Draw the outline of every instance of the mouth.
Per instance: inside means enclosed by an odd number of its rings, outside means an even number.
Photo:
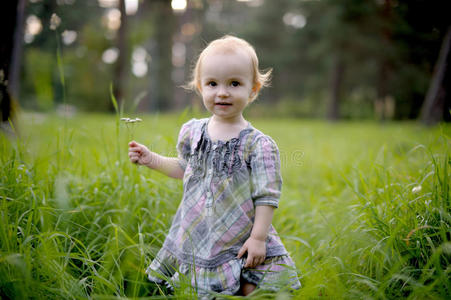
[[[231,106],[232,104],[231,103],[223,102],[217,102],[219,103],[215,103],[215,105],[222,106]]]

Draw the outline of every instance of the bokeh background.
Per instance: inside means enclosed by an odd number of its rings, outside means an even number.
[[[294,262],[303,288],[294,292],[286,288],[272,294],[260,289],[248,299],[448,299],[451,292],[451,179],[450,138],[451,40],[449,0],[317,0],[313,1],[285,0],[222,1],[210,0],[1,0],[0,93],[2,120],[0,135],[0,299],[170,299],[196,299],[190,276],[183,276],[173,292],[149,282],[145,271],[163,243],[183,194],[183,182],[129,162],[128,142],[135,139],[161,155],[174,156],[180,127],[191,118],[208,117],[199,96],[180,87],[189,80],[194,60],[209,41],[230,33],[246,39],[255,46],[263,69],[274,68],[272,86],[263,90],[258,100],[245,110],[245,118],[276,141],[280,151],[283,186],[280,204],[272,221]],[[143,122],[124,123],[120,117],[138,118]]]
[[[152,112],[179,111],[189,107],[194,110],[203,110],[201,102],[195,93],[185,91],[181,86],[189,80],[192,67],[198,54],[208,42],[225,34],[233,34],[248,40],[256,49],[261,61],[261,68],[273,68],[274,75],[271,87],[263,91],[257,103],[246,113],[257,116],[274,115],[296,117],[339,119],[421,119],[429,124],[442,120],[449,121],[451,75],[450,70],[450,2],[445,0],[369,0],[225,0],[16,0],[3,3],[5,38],[2,42],[4,71],[9,69],[8,89],[16,105],[24,109],[47,112],[61,109],[61,105],[67,104],[66,110],[72,112],[113,111],[110,94],[110,84],[116,98],[126,111]]]

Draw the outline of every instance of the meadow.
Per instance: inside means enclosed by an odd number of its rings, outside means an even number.
[[[264,118],[249,118],[253,125],[274,138],[280,149],[284,182],[280,207],[276,210],[273,223],[296,263],[302,288],[296,291],[282,290],[276,294],[258,291],[250,298],[303,299],[449,299],[451,292],[451,274],[450,140],[451,126],[446,124],[428,128],[413,122],[389,122],[385,123],[344,121],[333,124],[315,120]],[[0,299],[35,299],[195,298],[195,291],[183,282],[172,295],[163,287],[150,284],[146,279],[145,270],[162,243],[182,195],[182,182],[128,162],[127,141],[134,139],[165,155],[175,155],[175,146],[179,127],[193,115],[186,112],[179,115],[141,115],[142,122],[129,129],[114,115],[82,114],[66,119],[53,114],[21,113],[14,129],[17,137],[0,132]]]

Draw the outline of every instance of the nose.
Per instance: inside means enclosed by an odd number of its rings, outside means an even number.
[[[224,85],[220,85],[218,91],[217,95],[219,96],[217,97],[228,97],[229,95],[228,89]]]

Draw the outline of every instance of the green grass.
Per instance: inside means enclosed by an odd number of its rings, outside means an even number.
[[[451,254],[450,175],[450,125],[444,125],[434,128],[426,128],[414,123],[397,123],[347,122],[331,124],[318,121],[277,119],[251,119],[252,124],[275,139],[280,148],[284,182],[280,208],[276,210],[273,223],[296,263],[303,288],[293,293],[294,298],[311,299],[321,298],[332,299],[445,299],[451,294],[450,267]],[[0,297],[17,299],[32,298],[62,298],[66,299],[128,297],[167,297],[166,289],[147,283],[144,271],[161,245],[182,195],[182,181],[173,180],[147,169],[131,165],[127,158],[127,141],[132,133],[117,123],[117,117],[104,115],[82,115],[66,120],[53,115],[27,113],[21,115],[16,130],[21,138],[0,137]],[[180,115],[146,115],[133,133],[135,139],[166,155],[173,155],[179,126],[191,117],[187,113]],[[176,289],[174,298],[193,298],[193,291],[186,282]],[[260,290],[253,298],[288,298],[287,291],[269,295]],[[421,191],[412,190],[420,185]]]

